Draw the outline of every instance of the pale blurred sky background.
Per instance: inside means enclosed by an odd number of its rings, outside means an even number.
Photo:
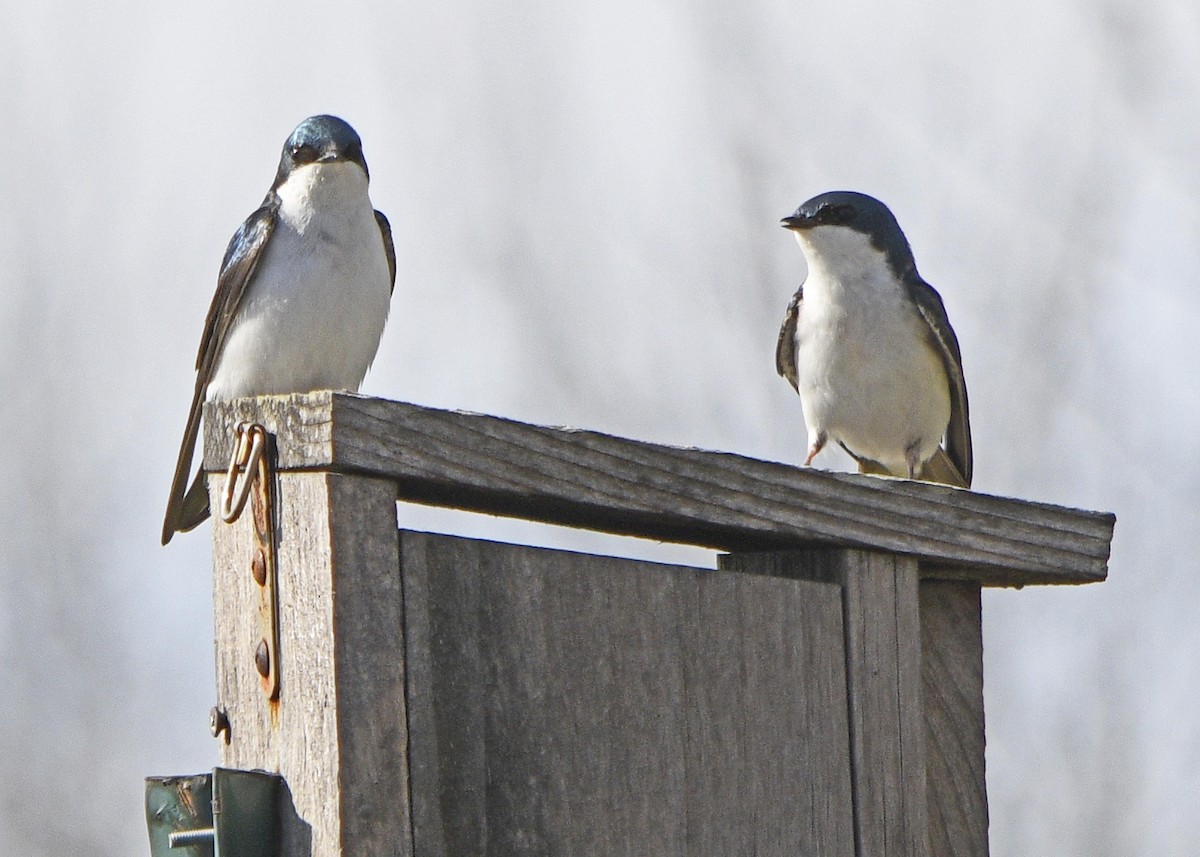
[[[160,517],[191,388],[196,346],[226,240],[268,189],[283,139],[307,114],[337,112],[363,135],[375,202],[394,224],[400,271],[390,323],[365,393],[795,462],[806,446],[798,399],[773,370],[773,343],[784,306],[805,272],[801,252],[777,220],[825,189],[859,189],[887,201],[907,231],[922,274],[941,291],[961,340],[972,403],[978,490],[1118,513],[1110,582],[1096,587],[987,592],[985,606],[988,759],[993,855],[1197,855],[1200,847],[1200,585],[1193,540],[1200,529],[1200,207],[1200,7],[1192,0],[1016,0],[1010,3],[615,0],[603,3],[5,3],[0,22],[0,581],[0,854],[146,854],[142,777],[207,770],[218,760],[206,723],[214,698],[208,528],[159,548]],[[486,534],[523,539],[525,531],[485,520]],[[555,532],[556,544],[593,545]]]

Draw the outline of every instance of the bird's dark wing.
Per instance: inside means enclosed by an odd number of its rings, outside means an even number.
[[[173,479],[162,531],[162,544],[166,546],[175,532],[189,530],[204,520],[209,513],[205,497],[200,496],[203,490],[202,482],[196,480],[188,491],[184,490],[191,467],[206,391],[232,319],[262,256],[275,226],[280,199],[272,192],[267,195],[262,206],[246,219],[231,239],[222,262],[216,293],[207,316],[196,362],[197,374],[193,397]]]
[[[929,328],[931,339],[941,355],[949,381],[951,404],[951,414],[944,441],[945,449],[950,461],[959,472],[967,488],[972,483],[973,457],[969,418],[968,398],[959,345],[957,338],[949,322],[941,297],[933,287],[917,277],[908,281],[909,292],[921,315]]]
[[[793,296],[788,304],[784,320],[779,333],[776,350],[776,366],[778,374],[785,378],[798,391],[798,381],[796,363],[796,333],[798,314],[803,295],[803,286]]]
[[[389,267],[391,287],[393,294],[396,275],[396,258],[391,227],[387,217],[381,212],[375,209],[374,214],[380,230]]]
[[[196,363],[199,375],[206,384],[223,346],[230,322],[261,259],[276,224],[280,201],[273,191],[267,195],[262,206],[245,220],[231,239],[222,262],[216,293],[207,316]]]

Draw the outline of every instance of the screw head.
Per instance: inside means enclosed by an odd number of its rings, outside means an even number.
[[[226,745],[230,742],[231,726],[227,711],[223,708],[219,706],[214,706],[210,711],[210,730],[213,737],[218,738],[223,735]]]
[[[251,563],[251,569],[252,575],[255,581],[260,587],[265,586],[267,573],[265,552],[263,548],[259,546],[256,550]]]
[[[263,638],[258,645],[255,654],[255,662],[256,668],[262,678],[267,678],[270,674],[270,653],[267,641]]]

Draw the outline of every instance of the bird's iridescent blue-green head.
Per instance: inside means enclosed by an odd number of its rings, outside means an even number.
[[[303,120],[293,131],[284,145],[274,187],[278,188],[293,170],[306,164],[317,163],[347,162],[359,165],[369,177],[369,173],[363,152],[361,139],[353,127],[339,117],[328,115],[316,115]]]

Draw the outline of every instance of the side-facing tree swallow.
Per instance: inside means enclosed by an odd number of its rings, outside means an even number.
[[[889,208],[874,198],[856,192],[829,192],[808,200],[781,222],[800,243],[808,264],[808,276],[789,304],[776,349],[777,369],[799,393],[809,440],[806,466],[831,439],[859,462],[860,470],[969,487],[972,479],[972,452],[967,394],[959,346],[938,293],[919,276],[909,244]]]
[[[163,524],[162,543],[202,522],[210,514],[202,468],[186,492],[204,401],[329,389],[357,390],[375,356],[386,320],[395,279],[395,254],[389,221],[374,209],[368,195],[369,174],[358,134],[342,119],[324,114],[303,120],[285,142],[276,177],[261,206],[242,223],[227,248],[199,347],[195,388]]]

